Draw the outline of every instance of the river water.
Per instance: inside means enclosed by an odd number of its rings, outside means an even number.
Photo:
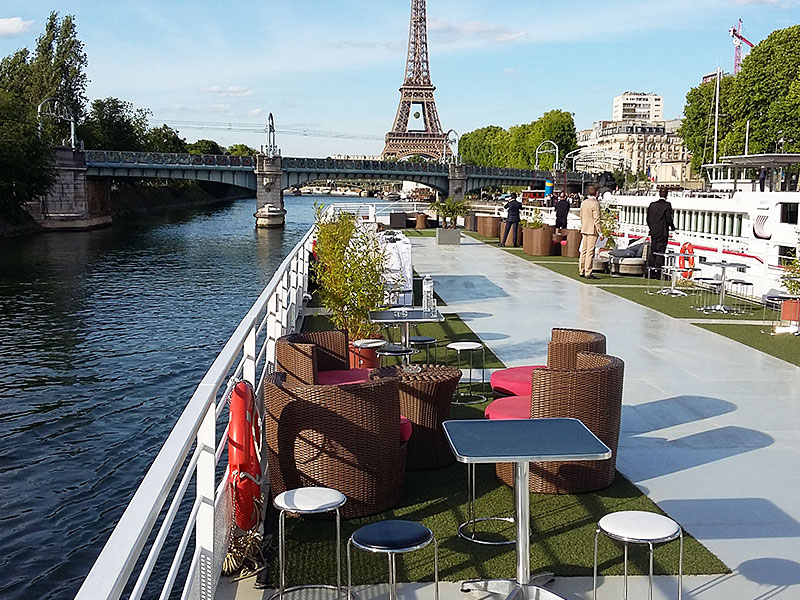
[[[73,597],[150,464],[206,370],[283,259],[313,223],[313,197],[287,196],[287,227],[281,230],[254,229],[254,198],[86,232],[42,234],[19,240],[0,241],[0,550],[0,598],[6,600]]]

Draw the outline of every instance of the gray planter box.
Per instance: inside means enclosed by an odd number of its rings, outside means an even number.
[[[460,245],[460,239],[461,233],[459,229],[452,229],[438,228],[436,231],[436,241],[438,245]]]

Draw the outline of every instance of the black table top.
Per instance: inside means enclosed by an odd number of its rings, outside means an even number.
[[[538,461],[603,460],[611,457],[611,450],[600,440],[578,419],[564,418],[543,419],[473,420],[449,420],[442,423],[445,433],[457,459],[465,463],[485,463]]]

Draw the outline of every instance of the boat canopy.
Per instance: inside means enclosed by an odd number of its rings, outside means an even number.
[[[787,167],[800,164],[800,153],[767,153],[763,154],[755,154],[726,156],[720,157],[721,165],[728,165],[743,168],[759,168],[763,166],[775,168],[783,167]],[[703,165],[706,166],[717,166],[715,165]]]

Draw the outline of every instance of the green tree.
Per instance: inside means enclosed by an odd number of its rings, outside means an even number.
[[[228,155],[237,156],[255,156],[258,152],[257,150],[244,144],[235,144],[227,148]]]
[[[178,132],[165,124],[160,127],[149,129],[145,135],[144,145],[146,150],[153,152],[180,153],[187,153],[187,144],[185,139],[180,137]]]
[[[224,154],[224,150],[215,141],[206,139],[200,139],[193,143],[187,145],[187,149],[190,154],[200,154],[219,155]]]
[[[37,124],[24,100],[16,98],[11,93],[0,90],[0,211],[6,215],[13,215],[20,205],[46,193],[52,184],[54,176],[52,165],[52,151],[49,144],[37,135]]]
[[[150,111],[143,109],[135,109],[131,103],[112,97],[104,99],[98,99],[93,101],[88,115],[81,129],[81,133],[87,148],[101,150],[141,151],[145,149],[145,141],[147,130],[147,119]]]
[[[552,110],[545,113],[534,123],[533,141],[537,145],[545,140],[550,140],[558,146],[560,160],[567,154],[578,147],[575,127],[572,113],[560,110]],[[540,168],[547,169],[551,168],[556,159],[554,154],[540,155]]]

